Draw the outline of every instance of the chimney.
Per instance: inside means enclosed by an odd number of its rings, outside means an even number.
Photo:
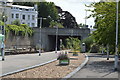
[[[34,7],[37,12],[38,8],[37,4],[34,5],[34,6]]]

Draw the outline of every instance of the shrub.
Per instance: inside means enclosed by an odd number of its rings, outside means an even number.
[[[72,49],[73,50],[80,51],[81,47],[80,49],[80,40],[78,38],[74,38],[70,37],[71,38],[67,38],[66,41],[67,42],[66,45],[67,49]]]
[[[84,42],[86,46],[86,50],[87,52],[91,49],[91,45],[94,43],[93,36],[90,36],[86,38],[82,41]]]
[[[67,54],[63,54],[63,53],[59,55],[57,59],[58,60],[64,60],[69,59],[68,55]]]

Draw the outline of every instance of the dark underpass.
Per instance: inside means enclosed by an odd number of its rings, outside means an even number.
[[[80,40],[81,40],[81,36],[68,36],[58,35],[57,38],[57,50],[60,50],[60,44],[64,44],[62,45],[66,46],[66,39],[70,37],[77,38]],[[50,51],[55,51],[56,45],[56,35],[49,35],[49,39]]]

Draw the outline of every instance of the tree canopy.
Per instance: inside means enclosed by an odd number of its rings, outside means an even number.
[[[96,42],[101,45],[101,44],[105,45],[109,44],[111,48],[112,46],[114,50],[116,37],[115,34],[116,36],[116,3],[114,2],[100,2],[98,3],[93,3],[89,6],[87,7],[92,7],[95,9],[91,10],[89,10],[93,13],[88,17],[92,17],[91,16],[95,18],[95,26],[97,29],[97,30],[93,32],[93,37],[94,37]],[[118,17],[119,21],[119,41],[120,39],[120,15],[119,13],[119,19]],[[119,3],[119,10],[120,8],[120,1]],[[120,11],[119,12],[120,14]]]
[[[56,8],[54,3],[52,2],[39,2],[38,5],[38,18],[39,18],[42,17],[42,18],[46,18],[46,20],[43,20],[43,24],[42,22],[43,27],[49,27],[50,23],[52,20],[57,21],[59,17],[58,16],[58,12]],[[40,26],[39,23],[40,22],[39,19],[38,20],[38,26]]]
[[[57,27],[60,28],[64,28],[64,26],[62,24],[55,21],[51,21],[50,24],[50,26],[48,27],[53,28]]]

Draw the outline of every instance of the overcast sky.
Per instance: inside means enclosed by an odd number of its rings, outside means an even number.
[[[86,7],[85,6],[86,3],[88,5],[93,2],[97,2],[101,0],[45,0],[49,2],[54,2],[55,4],[56,5],[61,7],[63,11],[68,11],[75,17],[78,24],[82,23],[85,24],[85,19],[86,13],[85,9],[89,9]],[[89,25],[94,25],[94,19],[93,18],[89,18],[88,20],[87,18],[86,24]],[[87,16],[91,14],[91,13],[87,11]],[[41,0],[33,0],[36,1],[43,1]],[[12,0],[7,0],[10,1],[14,1]],[[32,2],[31,1],[31,0],[28,1]],[[27,0],[25,0],[27,1],[29,0]]]
[[[85,9],[89,9],[86,7],[85,8],[85,4],[89,4],[93,2],[97,2],[100,0],[47,0],[45,1],[53,2],[58,6],[60,6],[64,11],[68,11],[75,17],[78,24],[81,23],[85,24],[85,19],[86,13]],[[94,25],[94,19],[93,18],[87,19],[86,25],[87,24],[88,25]],[[87,16],[91,14],[91,13],[87,11]]]

